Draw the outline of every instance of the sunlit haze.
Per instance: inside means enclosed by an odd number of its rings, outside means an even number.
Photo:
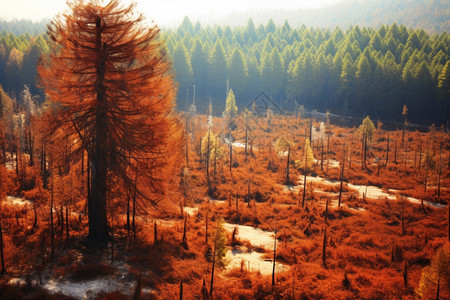
[[[315,8],[340,1],[342,0],[284,0],[280,1],[264,0],[248,0],[244,1],[232,0],[227,1],[209,0],[195,0],[191,1],[179,0],[151,1],[142,1],[137,1],[138,5],[138,9],[144,13],[148,19],[153,20],[163,26],[171,26],[180,24],[183,17],[187,15],[193,20],[200,20],[201,22],[214,23],[215,18],[222,17],[233,12],[249,10],[254,10],[271,8],[276,9],[284,9]],[[0,0],[0,18],[11,20],[12,19],[30,19],[36,21],[46,18],[51,18],[59,12],[62,12],[66,6],[66,0],[46,0],[44,5],[42,1],[30,0],[19,0],[15,1],[7,0]]]

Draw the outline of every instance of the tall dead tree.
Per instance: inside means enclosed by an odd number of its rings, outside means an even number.
[[[143,16],[135,12],[135,4],[124,6],[117,0],[111,0],[104,7],[100,1],[68,1],[70,12],[56,17],[48,27],[48,34],[52,41],[49,54],[42,59],[38,67],[40,84],[51,102],[58,104],[49,108],[47,125],[50,133],[59,132],[58,139],[73,141],[73,146],[68,156],[73,161],[79,160],[83,151],[87,151],[90,162],[90,191],[88,201],[89,231],[88,240],[103,244],[109,240],[106,204],[107,185],[110,177],[116,178],[129,190],[133,190],[133,175],[139,173],[138,196],[152,202],[148,191],[162,194],[166,183],[165,176],[173,176],[167,165],[177,165],[183,160],[181,151],[183,142],[181,127],[173,113],[175,91],[170,66],[159,38],[159,29],[155,26],[149,27],[145,25]]]

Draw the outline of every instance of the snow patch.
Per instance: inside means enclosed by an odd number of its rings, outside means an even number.
[[[33,204],[28,200],[19,197],[11,196],[6,196],[6,198],[3,202],[4,205],[13,206],[25,206]]]
[[[227,252],[225,259],[229,261],[227,269],[241,268],[241,264],[243,261],[243,268],[251,272],[259,272],[263,275],[271,275],[273,268],[273,260],[269,259],[264,259],[263,254],[256,252],[243,252],[243,251],[235,249]],[[275,272],[281,272],[285,271],[286,267],[280,263],[275,263]]]

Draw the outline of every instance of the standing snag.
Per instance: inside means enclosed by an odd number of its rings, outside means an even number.
[[[38,67],[39,79],[49,101],[54,104],[47,111],[49,133],[64,132],[57,137],[70,140],[73,144],[69,157],[73,161],[80,159],[83,152],[87,151],[90,164],[90,196],[88,202],[89,230],[88,240],[104,243],[109,239],[106,207],[108,186],[112,178],[117,178],[129,191],[137,188],[137,196],[142,199],[149,199],[149,193],[161,194],[167,181],[164,177],[171,175],[174,168],[166,169],[181,160],[181,128],[173,113],[175,90],[169,64],[162,46],[158,40],[159,30],[156,26],[146,27],[144,17],[134,11],[135,5],[121,6],[118,0],[112,0],[104,7],[97,1],[72,0],[68,2],[71,13],[57,16],[48,27],[48,34],[52,41],[50,54],[42,59]],[[138,187],[134,186],[133,178],[139,173]]]

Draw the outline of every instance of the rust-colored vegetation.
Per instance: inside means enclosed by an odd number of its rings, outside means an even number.
[[[15,105],[13,100],[0,90],[0,199],[1,203],[0,226],[1,269],[0,298],[60,299],[84,296],[92,288],[91,296],[104,299],[412,299],[416,297],[450,299],[449,209],[450,189],[450,140],[447,130],[432,126],[425,132],[404,128],[386,130],[380,125],[376,128],[366,118],[359,128],[342,127],[318,116],[259,114],[249,111],[237,112],[231,104],[222,118],[188,112],[176,114],[172,112],[171,77],[164,71],[157,75],[167,81],[158,85],[152,76],[146,77],[144,90],[124,81],[143,102],[136,104],[141,111],[121,116],[135,126],[132,135],[115,140],[119,127],[107,128],[110,139],[103,150],[108,154],[106,199],[107,239],[100,245],[86,242],[91,221],[92,189],[95,134],[91,127],[97,99],[88,96],[99,86],[79,87],[85,98],[78,103],[80,95],[74,94],[56,103],[59,93],[54,89],[48,94],[53,101],[36,110]],[[50,66],[47,70],[41,68],[41,76],[55,89],[62,83],[58,80],[78,81],[62,89],[67,96],[83,78],[65,78],[63,70],[52,75]],[[141,95],[148,93],[162,93],[168,102],[155,108],[153,102]],[[161,111],[159,122],[151,127],[154,108]],[[88,282],[100,286],[105,281],[110,284],[101,291],[88,286]],[[58,105],[69,106],[75,103],[82,111],[69,109],[60,111]],[[86,284],[81,296],[75,288],[79,283]],[[109,95],[119,110],[128,110]],[[148,133],[152,130],[159,130],[160,140]],[[184,125],[185,139],[181,139],[180,123]],[[85,67],[69,64],[64,67]],[[112,78],[115,84],[122,79]]]

